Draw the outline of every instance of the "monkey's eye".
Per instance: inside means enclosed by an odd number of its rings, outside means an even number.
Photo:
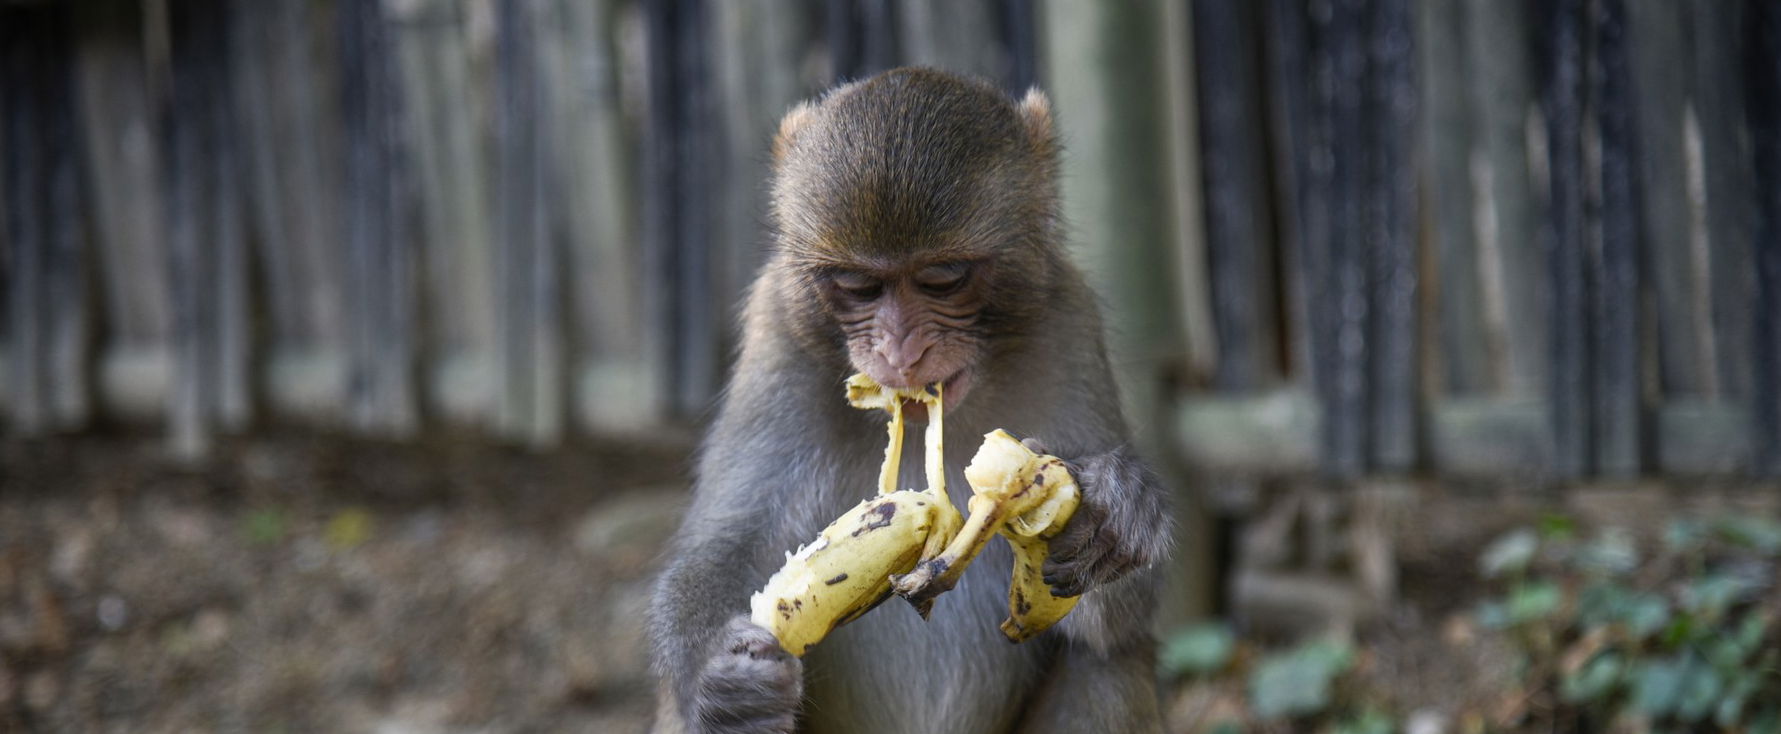
[[[951,295],[961,290],[968,281],[970,273],[969,263],[947,263],[927,267],[917,273],[915,279],[921,290],[928,295],[937,297]]]
[[[846,297],[862,301],[867,301],[877,298],[882,291],[882,282],[871,276],[862,273],[851,271],[835,271],[829,275],[829,281],[832,287]]]

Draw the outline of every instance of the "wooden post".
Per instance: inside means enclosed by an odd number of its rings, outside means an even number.
[[[796,102],[820,91],[799,73],[806,53],[818,40],[813,3],[750,0],[742,2],[721,2],[712,4],[711,28],[713,60],[711,86],[719,98],[716,123],[719,186],[712,192],[715,225],[710,243],[714,266],[716,302],[727,326],[720,333],[724,355],[734,352],[734,316],[768,249],[768,206],[769,148],[780,119]]]
[[[682,416],[700,415],[717,392],[721,362],[720,307],[711,296],[713,273],[709,246],[712,220],[712,194],[708,174],[715,165],[706,39],[708,8],[704,0],[674,0],[645,6],[649,85],[649,120],[645,142],[648,151],[644,235],[651,252],[649,278],[661,289],[651,302],[673,342],[668,347],[674,412]]]
[[[1524,3],[1493,0],[1467,0],[1465,55],[1475,63],[1475,73],[1467,85],[1479,144],[1471,162],[1474,225],[1479,256],[1476,263],[1493,371],[1492,388],[1502,396],[1527,403],[1545,399],[1550,347],[1546,303],[1549,279],[1539,228],[1529,146],[1531,120],[1539,128],[1534,108],[1534,73],[1530,35],[1538,33]]]
[[[213,63],[222,9],[216,2],[168,3],[166,21],[169,54],[167,72],[169,86],[161,100],[161,138],[166,157],[163,171],[170,248],[166,271],[173,296],[174,380],[169,396],[168,415],[171,453],[182,460],[195,460],[207,454],[214,428],[218,393],[209,388],[220,378],[216,349],[218,258],[220,244],[202,215],[207,209],[208,182],[213,173],[206,154],[214,131],[206,68]]]
[[[1369,20],[1368,150],[1370,154],[1367,192],[1371,266],[1372,355],[1370,376],[1371,462],[1374,468],[1401,473],[1416,468],[1420,455],[1418,423],[1421,376],[1418,315],[1417,196],[1412,153],[1417,105],[1413,22],[1409,0],[1375,0]]]
[[[482,154],[482,119],[468,111],[484,107],[470,86],[472,54],[466,39],[465,10],[457,0],[421,0],[391,5],[403,107],[404,136],[411,142],[417,217],[421,293],[427,314],[416,350],[422,359],[421,376],[427,414],[461,425],[488,426],[495,421],[496,308],[492,270],[498,250],[493,247],[489,181],[494,177]]]
[[[539,447],[559,440],[566,411],[563,386],[559,262],[546,206],[546,182],[551,173],[544,147],[550,133],[544,122],[548,108],[541,91],[536,7],[528,0],[502,0],[498,6],[497,26],[500,159],[498,288],[503,338],[497,362],[500,379],[499,424],[504,432]]]
[[[1430,210],[1427,219],[1435,260],[1436,321],[1439,325],[1438,363],[1441,394],[1473,397],[1493,388],[1493,357],[1487,337],[1481,270],[1483,266],[1476,234],[1472,160],[1479,145],[1472,121],[1480,111],[1472,105],[1468,89],[1477,62],[1465,42],[1469,11],[1463,0],[1430,0],[1416,4],[1420,42],[1417,50],[1425,112],[1421,119],[1419,140],[1423,159],[1420,178]]]
[[[644,250],[655,243],[639,240],[639,138],[626,124],[621,91],[618,1],[564,0],[562,31],[572,50],[566,63],[569,93],[554,101],[565,106],[559,133],[565,141],[557,156],[562,160],[571,231],[566,254],[575,287],[571,288],[574,343],[578,345],[577,416],[586,429],[601,433],[649,426],[664,415],[668,371],[665,351],[646,346],[666,337],[655,333],[657,312],[645,302],[651,284],[645,283]]]
[[[1690,98],[1683,128],[1686,168],[1690,185],[1691,243],[1705,237],[1712,340],[1710,393],[1733,405],[1747,402],[1751,394],[1753,291],[1751,238],[1755,197],[1761,195],[1753,183],[1751,140],[1745,114],[1744,72],[1738,55],[1727,50],[1741,46],[1742,14],[1738,2],[1687,4],[1694,36],[1689,39]]]
[[[1360,0],[1335,1],[1327,20],[1316,25],[1322,68],[1317,73],[1319,102],[1328,115],[1330,177],[1327,192],[1329,235],[1321,278],[1326,282],[1315,308],[1327,315],[1326,327],[1319,330],[1330,343],[1322,350],[1328,374],[1323,384],[1325,471],[1336,478],[1352,478],[1364,470],[1370,452],[1369,387],[1368,365],[1371,351],[1367,326],[1370,317],[1369,276],[1364,193],[1368,174],[1364,153],[1353,144],[1366,136],[1365,102],[1361,93],[1367,80],[1367,18]]]
[[[339,21],[315,4],[298,0],[270,0],[267,18],[254,15],[262,45],[243,52],[263,55],[268,83],[258,91],[267,92],[273,143],[267,151],[256,145],[255,166],[272,165],[278,173],[280,195],[271,219],[258,220],[264,226],[285,231],[284,251],[272,251],[279,239],[262,239],[263,292],[271,314],[266,363],[269,404],[278,414],[331,425],[346,422],[350,388],[352,327],[366,315],[352,304],[345,219],[349,197],[343,196],[347,162],[345,119],[342,110],[339,38],[332,31]],[[252,84],[243,103],[253,106],[256,99]]]
[[[1585,267],[1587,247],[1582,195],[1584,186],[1582,139],[1584,80],[1583,75],[1583,0],[1558,0],[1544,5],[1537,20],[1543,56],[1540,72],[1547,160],[1545,183],[1547,214],[1544,236],[1550,291],[1548,312],[1550,373],[1547,394],[1554,447],[1554,473],[1565,478],[1582,476],[1593,469],[1593,440],[1590,427],[1592,401],[1588,321],[1589,307]]]
[[[1264,386],[1279,373],[1272,328],[1277,322],[1273,289],[1273,243],[1268,224],[1270,213],[1265,182],[1267,174],[1262,135],[1261,79],[1251,41],[1260,35],[1254,5],[1240,0],[1194,0],[1192,22],[1200,98],[1198,109],[1206,206],[1204,213],[1217,351],[1216,385],[1225,390],[1244,391]]]
[[[1691,72],[1689,23],[1691,12],[1685,4],[1633,2],[1626,4],[1626,41],[1640,52],[1628,54],[1635,103],[1640,203],[1634,210],[1640,219],[1645,267],[1657,305],[1653,310],[1658,361],[1657,381],[1662,395],[1697,396],[1718,392],[1712,363],[1715,337],[1710,318],[1704,235],[1698,242],[1695,237],[1688,143],[1685,133]],[[1604,146],[1604,185],[1608,152]]]
[[[95,299],[104,319],[106,339],[99,347],[96,381],[101,409],[113,418],[144,421],[164,415],[171,372],[169,337],[171,318],[167,278],[159,277],[167,262],[163,208],[154,192],[158,187],[157,155],[149,134],[155,124],[148,91],[149,71],[144,40],[144,6],[133,2],[82,3],[76,14],[81,28],[76,60],[86,183],[90,193],[91,235],[100,296]]]
[[[1757,224],[1752,246],[1755,269],[1755,301],[1752,337],[1752,421],[1756,472],[1769,476],[1781,475],[1781,8],[1762,0],[1746,3],[1744,63],[1749,131],[1752,142]]]
[[[379,0],[343,0],[339,6],[339,35],[347,160],[347,184],[344,188],[349,297],[352,353],[348,400],[354,427],[382,435],[403,436],[415,430],[418,420],[413,381],[412,255],[408,221],[411,203],[407,194],[404,152],[398,139],[402,117],[389,24]]]
[[[1327,161],[1327,120],[1326,109],[1314,88],[1313,65],[1320,57],[1312,47],[1310,20],[1303,4],[1292,0],[1270,0],[1266,7],[1262,34],[1266,52],[1273,165],[1275,221],[1281,261],[1278,279],[1288,310],[1284,321],[1289,347],[1282,357],[1286,373],[1305,394],[1318,393],[1328,373],[1320,356],[1329,343],[1320,329],[1328,315],[1312,308],[1313,300],[1322,297],[1329,238],[1327,201],[1328,165],[1312,166],[1313,161]]]
[[[1591,244],[1590,303],[1594,397],[1593,434],[1596,439],[1596,472],[1623,477],[1637,475],[1646,467],[1647,414],[1644,408],[1640,341],[1639,210],[1632,103],[1625,12],[1620,0],[1593,0],[1593,60],[1589,83],[1597,147],[1589,189],[1594,195],[1589,219]]]
[[[40,90],[46,41],[41,8],[8,8],[0,12],[0,63],[4,64],[0,84],[0,131],[6,136],[0,146],[0,216],[4,216],[10,267],[7,276],[9,331],[8,382],[12,429],[21,435],[33,435],[46,430],[49,419],[44,359],[43,296],[47,243],[41,196],[44,173],[45,94]]]
[[[1000,81],[1010,76],[1007,66],[1010,59],[998,42],[996,9],[989,0],[902,0],[891,7],[897,37],[901,42],[899,63],[930,66]]]
[[[824,24],[831,65],[831,82],[842,82],[866,77],[895,66],[900,55],[898,40],[895,34],[896,26],[892,21],[892,5],[890,0],[826,0]]]

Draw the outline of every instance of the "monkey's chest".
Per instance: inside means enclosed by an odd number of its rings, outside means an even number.
[[[993,542],[965,573],[958,586],[940,597],[925,622],[908,603],[893,597],[860,619],[832,633],[806,656],[807,727],[810,732],[999,732],[1011,728],[1030,690],[1037,685],[1051,651],[1045,638],[1017,645],[1004,638],[998,627],[1007,612],[1007,590],[1012,558],[1004,542]]]

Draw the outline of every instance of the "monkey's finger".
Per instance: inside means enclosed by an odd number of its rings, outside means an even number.
[[[1076,593],[1093,581],[1093,569],[1099,556],[1085,555],[1066,560],[1052,559],[1047,561],[1042,568],[1042,581],[1048,585],[1054,587],[1054,593],[1060,596],[1076,595],[1058,590],[1077,589]]]
[[[1022,445],[1035,453],[1044,455],[1050,453],[1046,446],[1040,439],[1033,437],[1028,437],[1021,440]]]
[[[1080,555],[1093,543],[1105,520],[1105,510],[1097,505],[1083,503],[1065,525],[1062,531],[1048,542],[1050,559],[1066,561]]]
[[[768,659],[782,657],[791,658],[790,654],[785,651],[771,632],[753,623],[748,617],[740,616],[732,619],[726,630],[726,649],[732,654],[744,654],[756,659]]]
[[[1087,592],[1087,583],[1086,579],[1078,579],[1065,583],[1057,584],[1050,587],[1051,595],[1061,598],[1080,596]]]

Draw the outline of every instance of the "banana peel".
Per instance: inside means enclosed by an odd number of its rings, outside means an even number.
[[[1080,597],[1056,597],[1043,579],[1043,565],[1049,554],[1049,541],[1059,533],[1080,504],[1080,490],[1061,458],[1035,453],[1003,429],[990,432],[964,473],[974,492],[963,527],[940,554],[921,560],[912,571],[892,578],[892,588],[926,616],[937,596],[951,589],[994,534],[1006,538],[1015,552],[1009,599],[1009,616],[1000,627],[1005,636],[1016,643],[1026,640],[1053,626],[1071,611]]]

